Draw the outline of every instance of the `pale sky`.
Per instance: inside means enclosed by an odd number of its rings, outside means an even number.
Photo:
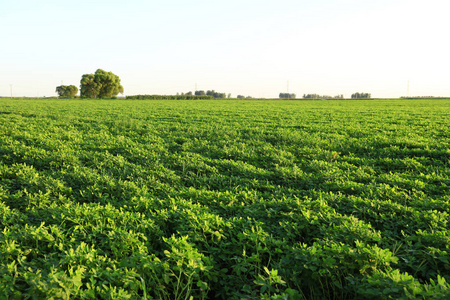
[[[123,0],[0,0],[0,96],[10,96],[10,83],[15,96],[56,96],[55,87],[61,84],[79,86],[82,74],[93,73],[100,68],[120,76],[126,95],[143,94],[173,94],[197,90],[208,90],[255,97],[274,98],[288,89],[299,97],[308,93],[349,96],[355,92],[369,92],[375,97],[398,97],[407,95],[408,83],[410,96],[450,96],[450,57],[449,20],[450,2],[446,0],[294,0],[221,0],[167,0],[163,1]]]

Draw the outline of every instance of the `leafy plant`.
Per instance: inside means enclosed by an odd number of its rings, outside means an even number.
[[[187,101],[145,100],[140,101],[120,100],[0,100],[0,299],[43,298],[140,299],[445,299],[449,297],[450,268],[449,264],[450,164],[449,99],[307,101],[229,100]],[[89,87],[98,96],[100,87],[93,85]]]

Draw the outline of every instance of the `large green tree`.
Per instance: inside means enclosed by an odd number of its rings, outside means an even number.
[[[83,98],[96,98],[99,94],[100,87],[101,85],[97,83],[94,79],[94,74],[83,74],[80,83],[80,96]]]
[[[57,92],[59,96],[65,98],[73,98],[78,93],[78,89],[76,86],[72,85],[66,86],[67,85],[56,86],[56,94]]]
[[[111,98],[116,96],[124,91],[123,87],[120,83],[120,78],[116,75],[111,72],[107,72],[99,68],[94,74],[84,74],[81,79],[80,84],[81,91],[80,93],[82,98]]]

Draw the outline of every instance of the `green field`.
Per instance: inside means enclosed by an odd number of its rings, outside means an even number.
[[[190,299],[359,299],[450,299],[450,100],[381,100],[303,101],[264,100],[244,101],[231,100],[191,101],[76,100],[0,100],[0,299]]]

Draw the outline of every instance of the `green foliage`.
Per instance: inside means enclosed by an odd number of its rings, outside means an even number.
[[[107,72],[99,68],[94,74],[84,74],[80,82],[81,90],[81,98],[112,98],[116,96],[120,93],[124,92],[123,86],[120,83],[119,77],[111,72]]]
[[[358,283],[358,293],[362,298],[381,299],[446,299],[450,297],[450,284],[441,276],[437,275],[437,283],[431,278],[429,284],[422,285],[417,279],[407,273],[402,274],[399,270],[394,270],[391,272],[386,274],[377,270],[374,274],[365,278],[362,283]]]
[[[58,96],[64,98],[71,98],[75,97],[78,92],[78,88],[76,86],[72,85],[68,86],[62,85],[57,87],[56,88],[56,93],[58,93]]]
[[[95,75],[93,74],[83,74],[80,83],[80,94],[82,98],[97,98],[100,93],[101,85],[102,84],[95,80]]]
[[[448,141],[450,137],[450,100],[441,99],[427,100],[271,101],[266,100],[190,101],[68,100],[0,100],[0,299],[361,299],[446,299],[450,297],[450,153]]]

